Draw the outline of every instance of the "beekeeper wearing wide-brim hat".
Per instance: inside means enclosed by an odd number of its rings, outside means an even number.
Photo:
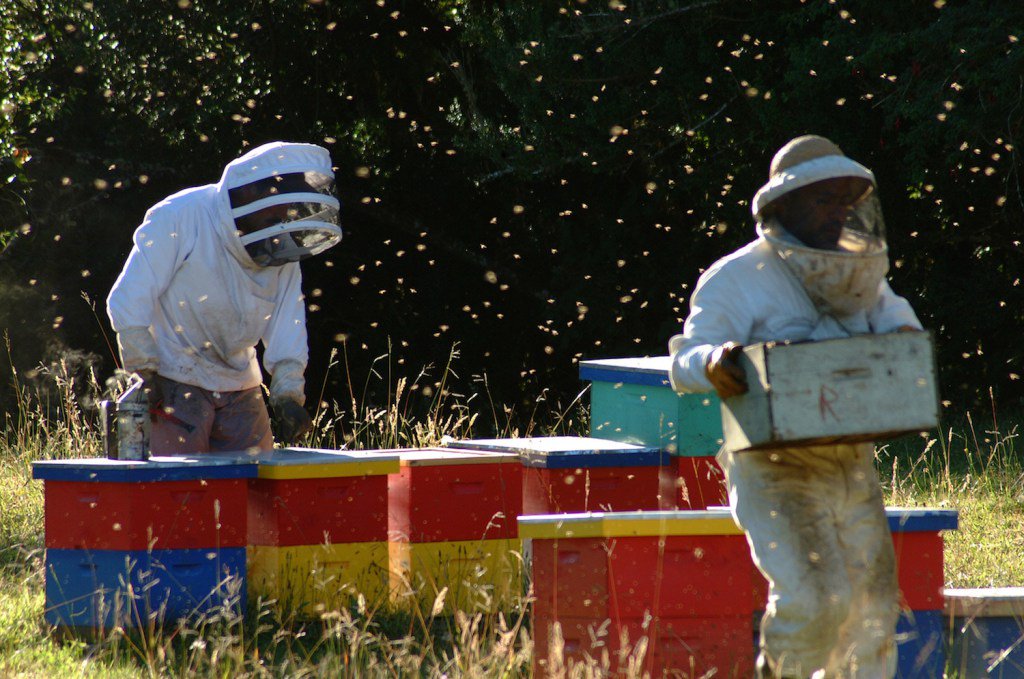
[[[894,293],[886,280],[888,253],[874,175],[822,136],[806,135],[789,141],[773,156],[768,181],[756,194],[752,203],[758,239],[713,264],[698,280],[682,334],[670,338],[672,388],[680,392],[716,391],[723,399],[746,392],[745,374],[735,361],[743,345],[770,341],[831,339],[861,334],[922,329],[909,303]],[[720,453],[718,458],[725,471],[733,515],[746,532],[755,561],[771,585],[762,627],[758,671],[769,677],[891,677],[895,669],[894,631],[898,612],[895,561],[871,444],[843,444],[750,453]]]
[[[264,344],[263,367],[271,374],[270,399],[279,440],[290,444],[310,429],[310,417],[304,406],[305,371],[308,358],[306,323],[299,262],[334,246],[340,239],[339,202],[334,193],[334,176],[329,151],[317,145],[276,141],[257,147],[227,164],[218,183],[185,189],[152,206],[135,233],[133,248],[107,300],[107,312],[117,336],[123,368],[142,375],[153,419],[152,451],[156,454],[257,450],[273,448],[271,422],[261,389],[262,375],[255,346]]]

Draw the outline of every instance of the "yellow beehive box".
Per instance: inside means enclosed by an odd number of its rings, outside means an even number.
[[[491,612],[509,608],[522,594],[523,570],[522,543],[518,538],[468,541],[411,543],[407,542],[389,542],[391,598],[399,606],[416,605],[428,611],[451,613],[457,610],[468,612]]]
[[[277,600],[283,609],[307,617],[316,617],[325,612],[348,606],[361,594],[370,606],[382,603],[386,597],[388,585],[388,547],[386,541],[337,544],[305,545],[279,547],[255,545],[248,548],[248,594],[250,601],[263,600]]]

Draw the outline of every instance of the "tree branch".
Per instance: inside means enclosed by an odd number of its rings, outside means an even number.
[[[623,22],[592,29],[586,29],[577,34],[585,37],[613,32],[621,30],[639,30],[657,22],[711,6],[720,4],[719,0],[708,0],[647,17],[627,23]],[[607,12],[599,15],[588,15],[582,18],[603,17],[608,16]],[[572,36],[564,35],[560,37],[574,37]]]

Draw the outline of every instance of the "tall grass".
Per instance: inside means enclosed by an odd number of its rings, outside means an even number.
[[[956,508],[959,513],[959,529],[945,535],[945,570],[947,587],[1024,586],[1024,561],[1019,557],[1024,551],[1024,449],[1019,448],[1020,430],[1024,420],[1024,412],[1016,411],[998,414],[993,400],[984,425],[969,411],[958,417],[950,417],[942,429],[931,436],[903,438],[879,449],[877,459],[887,505]]]
[[[237,595],[224,597],[224,605],[186,622],[163,624],[158,610],[150,621],[129,605],[127,619],[84,638],[64,636],[44,623],[43,514],[42,483],[31,480],[31,464],[34,460],[102,455],[101,438],[95,415],[82,405],[109,397],[118,384],[102,385],[91,373],[81,384],[65,362],[41,371],[50,389],[33,390],[14,372],[16,410],[6,414],[0,441],[0,676],[56,676],[265,677],[522,676],[528,674],[532,651],[525,595],[520,595],[503,612],[492,612],[489,607],[442,616],[439,605],[427,610],[352,597],[351,604],[323,610],[311,618],[275,601],[252,601],[247,612],[237,609]],[[359,449],[438,446],[445,438],[472,438],[480,428],[489,436],[571,433],[586,419],[580,396],[558,413],[541,395],[529,414],[495,406],[483,376],[463,380],[456,371],[459,350],[454,346],[438,375],[430,365],[411,378],[396,373],[389,352],[378,357],[361,383],[352,377],[345,352],[332,354],[329,369],[343,371],[347,392],[344,402],[325,400],[322,387],[314,417],[314,429],[305,444],[313,447]],[[377,406],[367,395],[386,392],[386,402]],[[225,582],[224,587],[237,589],[239,583]],[[481,591],[478,599],[486,601],[489,593]],[[482,416],[493,419],[481,428]]]
[[[545,392],[537,397],[529,413],[522,413],[508,406],[494,403],[486,374],[463,379],[457,370],[458,346],[454,345],[438,375],[433,365],[426,366],[413,377],[396,374],[390,351],[376,357],[362,382],[353,377],[348,359],[346,343],[341,348],[332,350],[314,416],[314,430],[310,437],[310,446],[332,449],[378,449],[437,446],[446,438],[462,439],[477,436],[513,437],[585,432],[588,424],[587,411],[582,402],[585,388],[567,405],[549,401]],[[326,386],[332,371],[343,372],[347,399],[327,401],[325,397]],[[385,402],[379,405],[367,396],[371,393],[383,393]]]
[[[442,606],[401,606],[354,597],[348,604],[324,609],[311,618],[275,601],[250,601],[248,610],[238,610],[236,597],[226,596],[221,606],[187,622],[143,625],[145,634],[117,625],[87,638],[61,635],[43,621],[44,594],[42,484],[31,479],[32,460],[99,455],[101,444],[94,417],[83,404],[103,397],[105,389],[93,375],[75,379],[69,366],[59,362],[44,373],[52,389],[36,392],[15,376],[16,411],[6,415],[0,438],[0,676],[207,677],[381,677],[410,676],[509,677],[529,675],[533,652],[528,599],[524,594],[498,614],[483,608],[444,615]],[[1024,585],[1024,565],[1018,557],[1024,550],[1024,477],[1017,442],[1019,416],[1002,416],[983,426],[968,413],[933,437],[901,439],[879,449],[878,463],[888,505],[953,507],[960,510],[961,529],[947,536],[946,579],[949,586]],[[361,381],[351,375],[344,351],[331,356],[330,369],[342,372],[347,389],[344,401],[330,401],[321,393],[308,446],[357,449],[433,446],[447,437],[576,434],[586,432],[587,417],[581,394],[565,408],[540,394],[529,412],[516,412],[491,400],[485,376],[462,378],[457,371],[458,352],[455,347],[437,375],[431,366],[410,377],[397,373],[388,353],[381,355]],[[630,657],[602,657],[559,667],[566,677],[608,676],[611,666],[623,668],[626,676],[639,676],[644,649],[641,642]],[[382,404],[373,404],[370,393],[389,394]],[[553,663],[562,656],[554,648]]]

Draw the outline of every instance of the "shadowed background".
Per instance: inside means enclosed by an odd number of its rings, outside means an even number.
[[[181,188],[216,181],[224,164],[253,145],[276,139],[321,143],[334,156],[346,235],[341,245],[303,264],[310,333],[309,397],[344,402],[349,396],[346,362],[357,392],[375,357],[390,354],[374,366],[415,378],[426,365],[437,378],[457,342],[456,375],[442,387],[530,410],[539,398],[562,409],[580,392],[576,363],[579,359],[665,353],[667,338],[680,329],[692,287],[703,267],[754,237],[748,200],[765,180],[771,154],[790,137],[810,132],[828,136],[877,175],[890,236],[893,288],[909,299],[937,339],[944,398],[958,411],[988,399],[989,386],[1003,403],[1020,400],[1022,224],[1020,137],[1024,132],[1024,6],[1009,2],[762,2],[397,2],[393,0],[133,3],[13,0],[0,7],[0,320],[10,338],[11,361],[0,361],[0,408],[12,408],[11,368],[28,381],[60,356],[108,375],[115,367],[103,302],[131,246],[131,234],[150,205]],[[415,386],[430,397],[434,380],[428,376]]]

